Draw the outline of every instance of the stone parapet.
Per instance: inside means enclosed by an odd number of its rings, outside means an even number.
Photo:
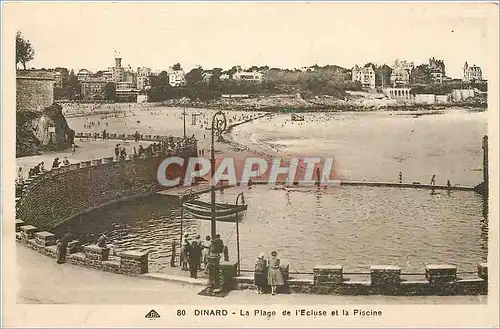
[[[397,266],[383,265],[377,265],[375,266],[371,266],[370,270],[371,280],[371,284],[379,286],[392,285],[396,285],[400,283],[401,279],[400,277],[401,273],[401,268]]]
[[[33,239],[34,237],[35,232],[39,231],[38,230],[37,228],[31,225],[25,225],[20,227],[21,233],[22,238],[27,239]]]
[[[133,251],[128,251],[120,253],[120,269],[123,274],[132,275],[140,275],[148,272],[148,258],[149,252]]]
[[[26,181],[22,188],[18,192],[16,203],[16,218],[21,220],[27,225],[33,225],[42,230],[49,230],[54,226],[90,210],[119,201],[152,194],[158,190],[159,186],[156,175],[157,169],[164,157],[146,157],[137,162],[129,159],[125,161],[115,162],[113,157],[109,157],[72,164],[68,166],[53,169]],[[192,144],[185,147],[180,148],[173,153],[185,158],[197,155],[197,144]]]
[[[43,231],[41,232],[39,232],[35,233],[35,242],[40,245],[45,246],[55,245],[56,244],[56,240],[55,235],[49,232]]]
[[[89,260],[107,261],[109,257],[110,248],[102,248],[96,245],[89,245],[84,247],[85,258]]]
[[[426,280],[407,280],[401,279],[401,270],[396,266],[370,266],[370,281],[354,281],[344,277],[342,265],[331,265],[315,266],[312,275],[307,278],[299,278],[289,277],[287,273],[288,267],[284,266],[282,270],[285,278],[285,287],[279,292],[310,293],[344,295],[396,295],[413,296],[436,295],[484,295],[488,294],[487,270],[487,264],[481,262],[478,266],[478,276],[471,278],[457,278],[456,266],[450,265],[426,265]],[[124,251],[119,254],[119,260],[109,260],[109,248],[101,248],[95,245],[85,246],[83,252],[79,252],[79,242],[75,240],[68,244],[68,252],[65,261],[72,264],[119,274],[138,276],[148,272],[148,260],[149,252],[139,251]],[[55,238],[51,232],[39,232],[36,227],[29,225],[24,225],[16,235],[16,241],[49,257],[56,258],[58,248],[54,245],[50,245]],[[223,285],[231,289],[255,289],[253,277],[237,277],[237,262],[222,262],[219,266]]]
[[[453,265],[443,264],[438,264],[434,265],[427,265],[425,268],[425,275],[427,280],[431,283],[437,283],[435,282],[444,283],[455,282],[457,278],[457,267]]]
[[[338,284],[342,284],[343,280],[343,265],[318,265],[313,268],[314,280],[314,286],[321,286]]]
[[[67,254],[72,254],[78,252],[80,249],[80,244],[79,240],[73,240],[68,243],[67,250]]]
[[[24,226],[24,221],[17,219],[15,221],[15,232],[20,232],[21,230],[21,226]]]
[[[132,275],[137,276],[148,272],[148,256],[149,252],[131,251],[125,251],[121,253],[118,260],[109,260],[110,249],[98,247],[97,245],[89,245],[84,247],[82,252],[80,248],[80,243],[77,239],[68,243],[66,259],[67,263],[71,264],[119,274]],[[23,230],[16,234],[16,241],[23,245],[52,258],[57,258],[57,247],[55,244],[55,235],[49,232],[38,232],[36,227],[29,225],[25,225]]]

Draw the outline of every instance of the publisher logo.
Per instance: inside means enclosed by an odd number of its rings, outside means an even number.
[[[145,316],[145,318],[152,320],[160,318],[160,317],[159,313],[154,310],[152,310],[148,312]]]

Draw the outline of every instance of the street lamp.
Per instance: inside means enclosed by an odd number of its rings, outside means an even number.
[[[221,111],[219,111],[213,116],[211,130],[211,228],[212,246],[208,257],[210,264],[209,274],[210,280],[209,286],[213,289],[216,288],[217,276],[217,268],[220,258],[220,254],[214,250],[214,246],[213,242],[216,237],[216,221],[215,200],[216,194],[215,177],[215,158],[214,141],[215,135],[217,132],[218,141],[222,141],[222,135],[227,127],[227,122],[225,114]]]
[[[185,262],[188,260],[182,258],[183,236],[183,230],[184,210],[184,201],[187,195],[188,199],[188,200],[192,198],[193,191],[189,188],[180,195],[181,209],[181,214],[180,233],[180,247],[179,249],[181,253],[180,258],[180,266],[182,266],[183,265],[181,259]]]
[[[237,242],[237,257],[238,261],[237,266],[237,275],[240,276],[240,253],[239,234],[239,224],[238,213],[236,213],[236,222]],[[245,201],[243,192],[239,194],[238,195],[236,199],[236,206],[238,206],[240,197],[243,205],[245,204]]]

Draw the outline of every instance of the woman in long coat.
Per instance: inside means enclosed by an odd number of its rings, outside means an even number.
[[[277,257],[277,253],[276,251],[272,251],[270,260],[269,261],[268,279],[268,283],[271,287],[272,296],[273,295],[275,295],[277,286],[281,286],[284,285],[284,281],[280,268],[280,261]]]
[[[264,292],[264,288],[267,284],[267,275],[266,277],[267,262],[264,257],[265,257],[264,253],[261,253],[258,257],[255,265],[254,274],[254,282],[257,288],[257,290],[258,294],[262,294]]]
[[[57,241],[57,264],[61,264],[65,263],[67,251],[68,243],[72,241],[74,236],[70,233],[66,233],[62,238]]]

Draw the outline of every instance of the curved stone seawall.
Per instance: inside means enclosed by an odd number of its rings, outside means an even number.
[[[185,158],[197,155],[197,144],[192,144],[164,154],[157,153],[150,157],[141,157],[133,156],[123,161],[111,157],[78,163],[51,170],[27,180],[23,188],[22,195],[16,199],[16,219],[44,230],[48,230],[73,217],[108,204],[154,193],[161,187],[157,180],[157,170],[160,163],[168,156],[179,156]]]

